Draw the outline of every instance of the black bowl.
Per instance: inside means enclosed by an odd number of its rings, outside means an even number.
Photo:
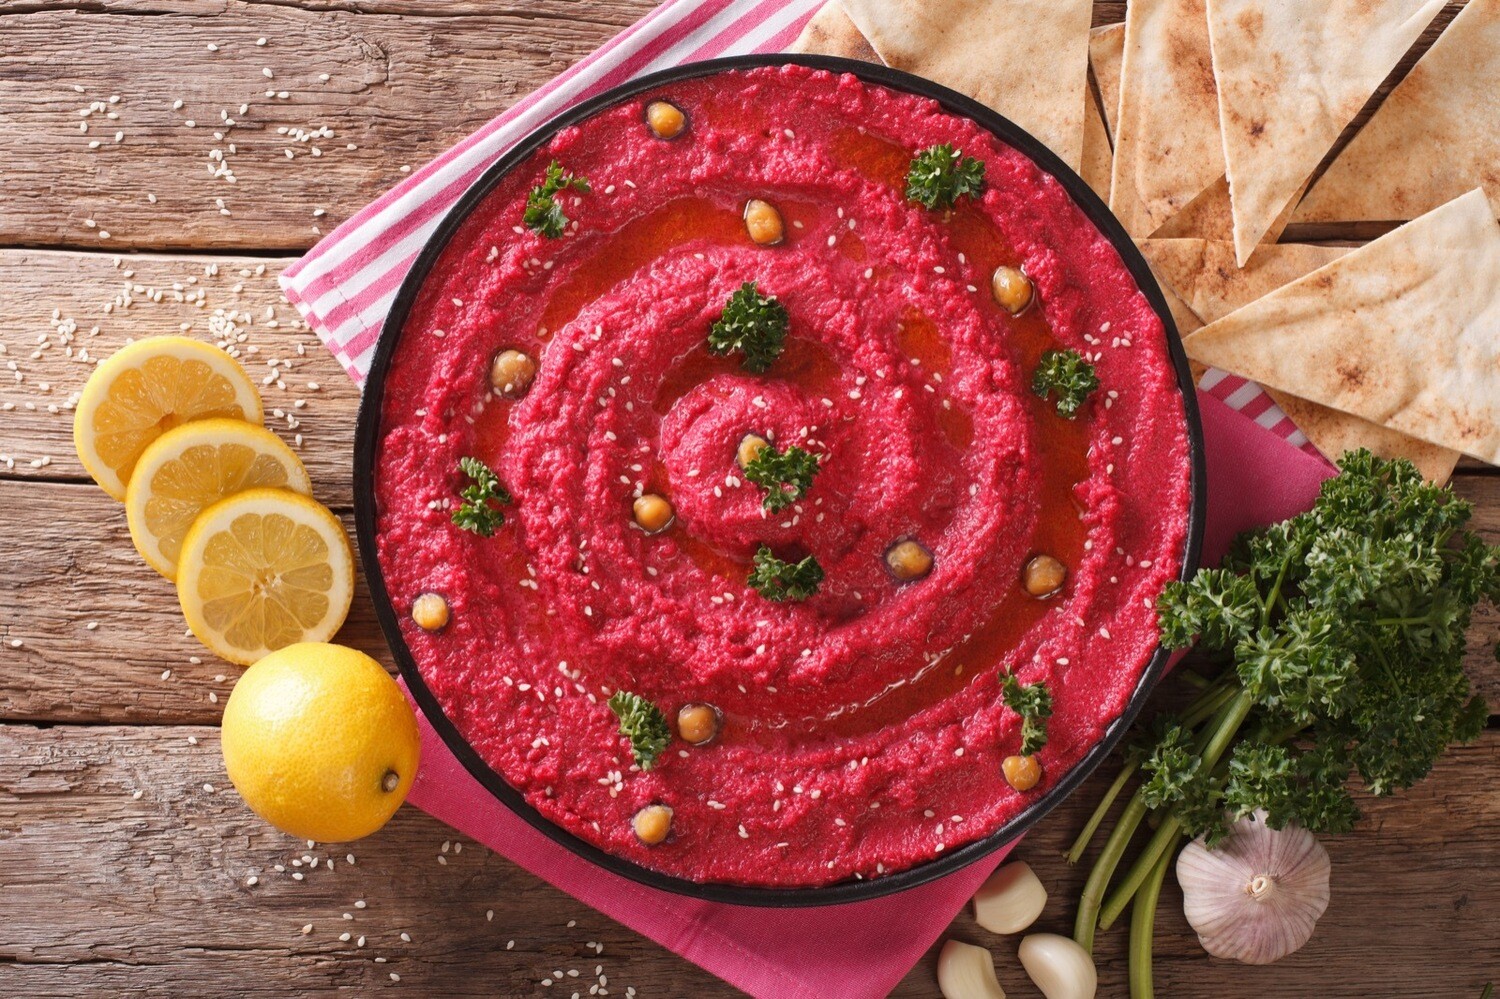
[[[467,770],[508,807],[544,835],[606,870],[651,887],[712,901],[752,906],[805,907],[857,902],[913,888],[963,868],[1026,832],[1085,780],[1114,749],[1142,709],[1165,665],[1169,653],[1156,649],[1124,709],[1099,741],[1067,774],[1025,810],[986,837],[911,868],[870,880],[849,880],[820,887],[780,889],[697,882],[663,874],[605,852],[548,821],[478,755],[449,720],[424,681],[403,638],[376,554],[375,461],[379,445],[385,376],[401,331],[424,280],[458,227],[497,183],[556,133],[638,93],[676,81],[734,70],[792,63],[855,75],[867,82],[935,100],[950,112],[972,119],[1054,176],[1094,225],[1110,240],[1164,325],[1183,400],[1190,444],[1192,493],[1181,575],[1184,580],[1195,571],[1200,553],[1206,497],[1203,439],[1192,376],[1167,305],[1146,263],[1127,232],[1087,184],[1042,143],[1010,121],[965,96],[922,78],[873,64],[832,57],[774,54],[723,58],[689,64],[635,79],[575,106],[542,126],[490,166],[449,212],[417,258],[397,293],[365,382],[355,438],[354,483],[356,530],[361,558],[381,626],[406,684],[429,721]]]

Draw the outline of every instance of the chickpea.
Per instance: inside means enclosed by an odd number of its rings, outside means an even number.
[[[778,244],[783,241],[785,233],[784,223],[781,214],[773,205],[759,199],[752,199],[745,205],[744,218],[746,227],[752,241],[759,245],[766,246]]]
[[[664,498],[655,494],[646,494],[634,500],[633,507],[634,518],[637,524],[649,534],[658,533],[666,528],[673,521],[674,511],[670,503]]]
[[[1036,786],[1042,776],[1042,768],[1035,756],[1010,755],[1002,761],[1002,770],[1006,780],[1014,789],[1024,792]]]
[[[700,702],[684,705],[679,711],[677,717],[678,734],[686,742],[695,746],[705,745],[711,742],[718,734],[721,723],[720,713],[712,705]]]
[[[490,379],[492,387],[504,394],[518,396],[525,393],[536,375],[537,367],[535,360],[523,352],[512,349],[506,349],[498,353],[491,364]]]
[[[450,609],[445,599],[437,593],[428,592],[420,595],[413,603],[411,613],[413,621],[425,631],[434,632],[443,629],[450,620]]]
[[[647,105],[645,112],[647,124],[651,130],[658,138],[670,140],[681,134],[687,128],[687,119],[685,113],[679,108],[667,101],[653,101]]]
[[[888,549],[885,555],[886,562],[893,575],[901,582],[923,578],[931,571],[934,561],[932,554],[918,542],[908,539],[895,544]]]
[[[992,293],[997,303],[1012,315],[1019,315],[1029,307],[1033,298],[1033,286],[1028,277],[1019,269],[1007,266],[1001,266],[996,269],[992,277]]]
[[[1029,560],[1023,571],[1022,581],[1025,589],[1031,596],[1039,598],[1050,596],[1061,588],[1066,578],[1067,570],[1063,563],[1050,555],[1040,554]]]
[[[765,438],[757,434],[750,433],[746,435],[739,443],[736,456],[738,465],[743,469],[753,462],[769,444]]]
[[[658,845],[666,840],[670,834],[673,810],[666,805],[654,804],[640,809],[632,818],[632,826],[636,836],[644,844],[648,846]]]

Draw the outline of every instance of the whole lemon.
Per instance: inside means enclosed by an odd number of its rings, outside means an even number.
[[[354,840],[375,832],[387,822],[407,795],[419,763],[420,737],[415,716],[400,688],[379,663],[357,650],[324,643],[297,643],[268,654],[244,672],[228,700],[222,721],[222,749],[228,776],[251,809],[278,828],[299,838],[330,842]]]

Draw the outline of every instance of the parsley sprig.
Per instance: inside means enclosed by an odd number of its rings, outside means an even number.
[[[767,512],[777,512],[803,498],[812,485],[812,480],[819,470],[821,456],[792,444],[783,452],[778,452],[773,444],[767,444],[744,468],[746,478],[768,490],[761,503]]]
[[[1172,853],[1185,836],[1202,836],[1213,846],[1235,818],[1263,809],[1273,829],[1294,823],[1315,832],[1347,832],[1361,816],[1349,784],[1356,777],[1366,793],[1384,797],[1423,778],[1450,744],[1477,738],[1489,714],[1483,699],[1473,694],[1463,668],[1467,629],[1480,602],[1500,603],[1500,551],[1467,529],[1473,509],[1446,488],[1428,484],[1408,460],[1385,461],[1362,449],[1345,455],[1310,511],[1240,537],[1222,567],[1167,586],[1157,606],[1163,646],[1177,649],[1196,644],[1228,662],[1215,678],[1188,675],[1202,691],[1180,716],[1162,716],[1128,756],[1125,767],[1067,856],[1077,862],[1112,803],[1133,778],[1140,782],[1092,868],[1075,925],[1075,940],[1090,948],[1096,928],[1107,929],[1133,900],[1153,899]],[[1148,819],[1156,834],[1105,897],[1133,834]],[[1150,985],[1149,945],[1131,942],[1133,991]],[[1132,932],[1151,923],[1148,914],[1132,917]]]
[[[591,190],[587,179],[564,171],[560,163],[554,160],[547,167],[543,182],[529,192],[522,220],[526,227],[548,238],[560,238],[564,233],[569,220],[557,202],[557,195],[570,188],[586,194]]]
[[[619,721],[619,733],[629,738],[634,762],[644,771],[649,771],[670,740],[670,731],[666,717],[655,704],[636,694],[620,690],[611,696],[607,704]]]
[[[1087,399],[1100,385],[1092,365],[1085,361],[1076,350],[1045,350],[1033,376],[1032,389],[1037,396],[1044,399],[1054,395],[1057,414],[1070,419],[1075,417]]]
[[[755,282],[746,282],[729,297],[719,318],[712,325],[707,337],[708,349],[716,355],[726,355],[737,349],[743,353],[743,367],[755,374],[764,373],[783,351],[789,325],[787,309],[773,296],[761,295]]]
[[[921,204],[928,209],[950,209],[961,195],[975,196],[982,190],[986,166],[982,161],[962,155],[952,145],[942,144],[926,148],[914,157],[908,172],[906,194],[907,200]]]
[[[460,528],[485,537],[490,537],[504,522],[504,513],[497,505],[509,505],[513,499],[489,467],[477,458],[465,457],[459,460],[460,470],[469,478],[469,484],[459,494],[463,501],[451,514],[451,521]]]
[[[1002,693],[1004,704],[1022,717],[1022,739],[1020,755],[1029,756],[1038,752],[1047,744],[1047,723],[1052,713],[1052,698],[1044,681],[1024,686],[1014,674],[1007,674],[1002,679]]]
[[[778,559],[768,546],[762,545],[753,557],[753,567],[748,580],[749,585],[767,599],[776,602],[790,600],[799,601],[807,599],[815,593],[824,578],[824,572],[814,557],[810,555],[794,563]]]

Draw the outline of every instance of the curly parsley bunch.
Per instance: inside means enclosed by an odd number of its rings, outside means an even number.
[[[1263,809],[1272,828],[1294,823],[1315,832],[1347,832],[1361,815],[1348,783],[1356,773],[1367,793],[1386,796],[1423,778],[1451,743],[1476,739],[1489,716],[1486,703],[1472,692],[1463,668],[1468,626],[1478,603],[1500,601],[1500,551],[1467,529],[1472,507],[1445,488],[1426,483],[1409,460],[1383,460],[1362,449],[1345,455],[1310,511],[1240,537],[1222,566],[1169,585],[1158,602],[1162,645],[1178,650],[1196,644],[1225,663],[1217,677],[1185,676],[1202,690],[1181,715],[1160,718],[1128,754],[1126,766],[1067,856],[1077,862],[1114,801],[1133,778],[1140,780],[1089,876],[1075,926],[1075,939],[1090,948],[1095,928],[1107,929],[1133,900],[1154,899],[1171,853],[1185,836],[1203,836],[1212,846],[1235,818]],[[1132,943],[1132,983],[1149,985],[1150,913],[1131,920],[1149,939]],[[1134,834],[1148,818],[1156,832],[1124,876],[1105,894]]]

